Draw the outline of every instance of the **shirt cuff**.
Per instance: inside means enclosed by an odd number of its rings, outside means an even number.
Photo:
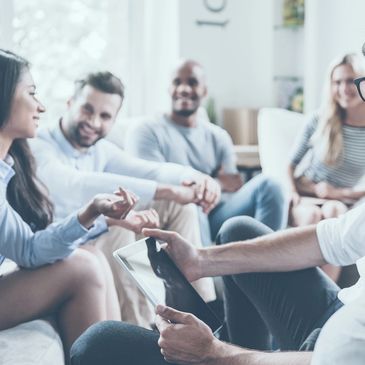
[[[63,220],[56,223],[54,224],[57,225],[62,225],[62,241],[65,242],[71,242],[75,241],[87,233],[88,231],[79,221],[77,213],[73,213],[67,217]]]
[[[81,245],[86,243],[88,241],[96,238],[108,231],[108,226],[105,215],[100,215],[94,222],[94,224],[90,229],[86,231],[86,233],[75,242],[77,245]]]

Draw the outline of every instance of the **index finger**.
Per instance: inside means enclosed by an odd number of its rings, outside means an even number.
[[[158,229],[143,228],[142,233],[146,236],[148,236],[156,238],[162,241],[168,242],[172,240],[176,237],[176,233],[171,231],[166,231]]]

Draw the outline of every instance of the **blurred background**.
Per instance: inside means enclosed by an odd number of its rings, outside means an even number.
[[[80,78],[86,71],[109,70],[120,76],[126,86],[126,100],[121,116],[136,116],[167,110],[170,104],[167,92],[171,70],[180,58],[192,58],[201,62],[206,69],[210,97],[206,100],[209,117],[220,124],[224,116],[237,109],[250,111],[265,107],[280,107],[300,111],[312,111],[318,107],[328,64],[333,57],[344,52],[360,52],[365,38],[365,0],[71,0],[60,2],[45,0],[0,0],[0,47],[13,50],[31,60],[33,74],[37,83],[39,96],[49,110],[43,121],[54,121],[62,112],[65,100],[72,90],[74,80]]]

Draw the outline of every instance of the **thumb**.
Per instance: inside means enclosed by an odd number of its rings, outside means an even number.
[[[176,232],[166,231],[158,229],[144,228],[142,231],[142,233],[146,236],[152,237],[158,239],[162,241],[169,242],[176,236]]]
[[[183,186],[189,187],[195,184],[195,182],[191,180],[184,180],[182,183]]]
[[[157,305],[156,310],[156,314],[160,315],[163,319],[170,321],[171,323],[182,324],[187,324],[189,323],[191,318],[191,314],[183,312],[178,311],[170,307],[162,305]]]

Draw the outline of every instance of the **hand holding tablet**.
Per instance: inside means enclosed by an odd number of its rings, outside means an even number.
[[[183,312],[191,313],[207,324],[215,334],[221,328],[222,324],[216,316],[188,281],[165,251],[154,238],[149,237],[141,240],[115,251],[113,255],[125,270],[127,270],[138,286],[155,307],[159,304],[166,305]]]

